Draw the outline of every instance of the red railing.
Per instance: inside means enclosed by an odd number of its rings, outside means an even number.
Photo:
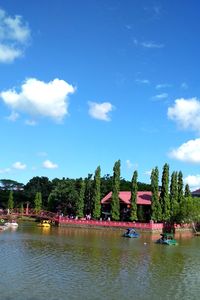
[[[84,226],[84,225],[88,226],[92,226],[111,227],[116,227],[120,228],[128,227],[132,227],[143,230],[157,230],[162,231],[163,227],[163,223],[154,223],[152,222],[148,223],[130,222],[110,221],[92,220],[71,219],[66,217],[63,217],[59,216],[58,221],[59,224],[74,225]]]

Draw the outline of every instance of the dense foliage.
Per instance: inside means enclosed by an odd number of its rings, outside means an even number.
[[[14,208],[18,208],[20,212],[28,205],[38,211],[42,209],[60,213],[70,216],[81,218],[89,214],[95,219],[102,218],[100,200],[112,190],[112,199],[110,208],[113,220],[119,220],[124,217],[122,213],[119,197],[119,191],[131,191],[131,202],[129,208],[123,209],[123,213],[126,209],[126,220],[145,220],[145,213],[141,205],[136,205],[136,199],[137,191],[152,191],[152,203],[151,207],[150,218],[156,222],[162,221],[171,223],[200,222],[200,199],[192,197],[188,184],[187,183],[184,188],[182,171],[172,172],[170,178],[169,171],[169,164],[164,164],[161,181],[161,186],[159,186],[159,171],[157,167],[153,168],[151,174],[151,184],[142,183],[137,181],[138,176],[137,171],[134,172],[131,182],[120,177],[120,160],[115,162],[112,175],[107,174],[101,177],[101,169],[99,165],[94,174],[90,174],[85,178],[72,179],[68,178],[59,179],[55,178],[51,181],[46,177],[34,177],[25,185],[9,179],[0,179],[0,208],[12,210]]]

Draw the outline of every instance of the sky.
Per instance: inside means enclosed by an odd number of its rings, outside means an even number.
[[[191,1],[181,0],[174,1],[162,0],[61,0],[53,1],[1,0],[0,5],[0,121],[1,133],[0,152],[1,156],[0,179],[11,179],[25,184],[35,176],[46,176],[51,180],[55,178],[85,178],[89,173],[93,174],[100,164],[102,177],[107,174],[112,175],[114,163],[120,158],[121,164],[121,177],[131,181],[134,170],[138,170],[138,181],[150,183],[150,171],[157,166],[161,177],[164,164],[169,163],[170,174],[174,171],[182,171],[184,180],[194,190],[200,187],[200,55],[200,2],[196,0]]]

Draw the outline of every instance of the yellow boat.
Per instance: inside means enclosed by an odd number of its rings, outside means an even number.
[[[51,226],[49,220],[43,220],[36,226],[43,227],[50,227]]]

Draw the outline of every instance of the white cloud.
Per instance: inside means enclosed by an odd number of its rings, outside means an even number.
[[[197,98],[193,98],[189,99],[179,98],[181,99],[176,99],[175,102],[174,106],[168,108],[168,117],[172,120],[176,121],[181,129],[190,129],[198,131],[200,131],[200,102]]]
[[[22,51],[19,49],[17,49],[11,46],[0,44],[0,62],[2,63],[6,63],[4,62],[8,63],[13,61],[17,58],[21,56],[22,56]]]
[[[198,139],[190,140],[179,147],[180,148],[174,149],[169,153],[170,157],[174,158],[181,161],[195,163],[200,163],[200,138],[196,138]]]
[[[13,89],[1,92],[0,96],[5,103],[13,110],[15,111],[27,113],[31,115],[37,116],[49,117],[59,122],[68,114],[68,95],[75,92],[75,88],[63,80],[55,79],[52,81],[46,83],[35,78],[29,78],[22,84],[20,93],[18,93]]]
[[[134,81],[138,84],[150,84],[150,81],[147,79],[137,79]]]
[[[191,190],[195,190],[200,188],[200,175],[198,174],[196,175],[188,175],[188,176],[184,178],[184,183],[189,185],[189,186]]]
[[[151,48],[149,49],[156,48],[162,48],[165,46],[163,44],[159,44],[151,41],[147,42],[142,42],[141,45],[142,46],[145,48]]]
[[[12,111],[10,115],[10,116],[7,117],[8,120],[14,122],[19,118],[19,114],[15,112]]]
[[[133,162],[132,164],[130,160],[126,160],[126,165],[128,169],[130,169],[134,166]]]
[[[47,169],[53,169],[58,168],[58,165],[54,163],[49,160],[45,160],[43,163],[43,167]]]
[[[26,169],[26,165],[20,162],[16,162],[11,166],[15,169],[22,170]]]
[[[88,102],[89,106],[89,115],[94,118],[97,119],[105,121],[110,121],[110,116],[109,118],[108,113],[112,111],[114,108],[114,107],[111,103],[107,102],[100,103],[92,102]]]
[[[170,84],[164,83],[162,84],[157,84],[155,88],[158,89],[167,88],[173,86]]]
[[[28,25],[24,22],[22,17],[18,15],[14,16],[15,17],[8,16],[4,10],[0,9],[0,62],[3,63],[7,63],[12,62],[17,58],[23,55],[24,51],[24,48],[27,44],[30,38],[30,30]]]
[[[158,100],[166,99],[168,96],[168,94],[166,93],[162,93],[157,95],[156,95],[152,98]]]

